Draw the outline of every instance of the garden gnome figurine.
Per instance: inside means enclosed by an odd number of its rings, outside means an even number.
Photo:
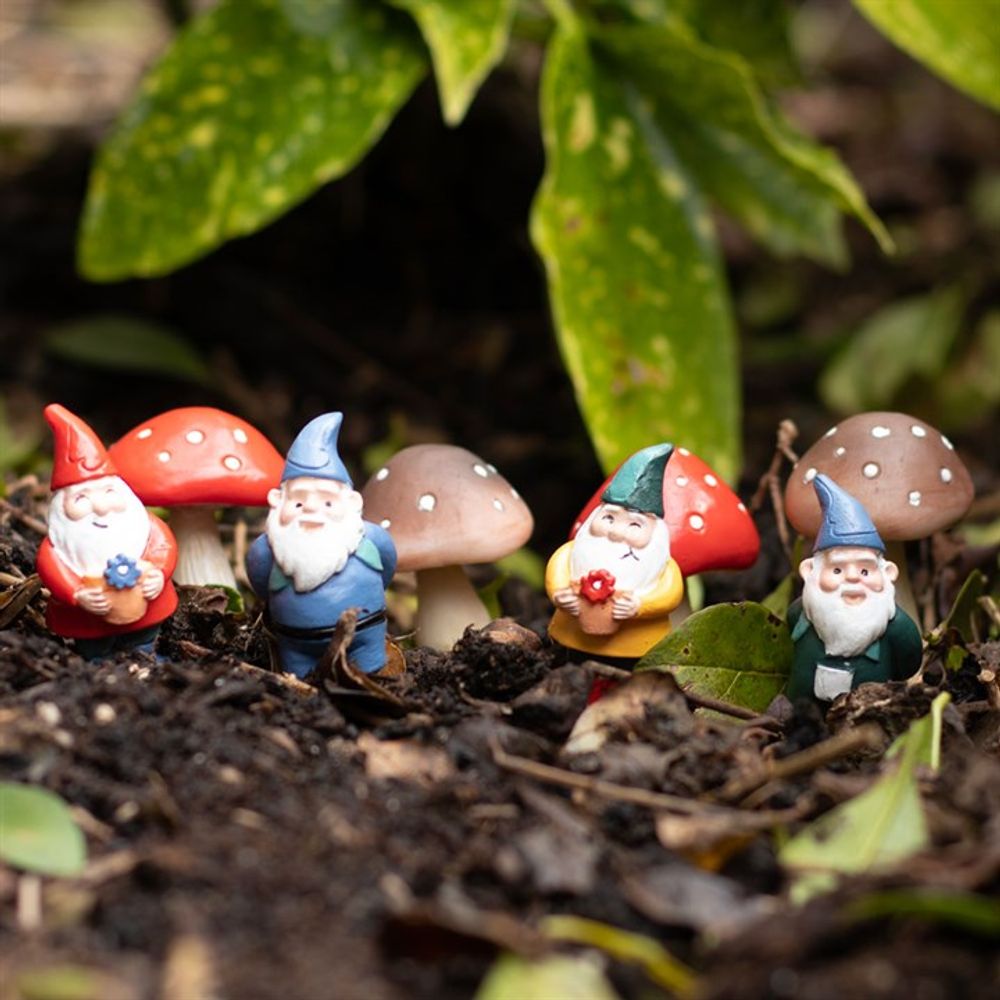
[[[362,519],[362,501],[338,453],[337,442],[343,415],[338,411],[318,416],[302,429],[288,452],[279,487],[268,492],[269,514],[265,533],[254,542],[247,555],[248,577],[257,596],[266,603],[267,626],[275,638],[283,668],[301,678],[309,673],[326,650],[341,614],[350,608],[358,610],[355,636],[348,651],[349,658],[362,672],[373,673],[385,665],[386,626],[385,589],[395,570],[396,552],[387,530]]]
[[[594,655],[639,658],[670,631],[669,613],[679,604],[683,591],[682,575],[675,561],[671,558],[669,533],[663,517],[663,480],[665,467],[673,449],[668,443],[647,447],[629,458],[610,481],[598,504],[581,526],[573,540],[562,546],[551,558],[546,569],[546,590],[557,608],[549,625],[549,635],[564,646]]]
[[[88,659],[98,659],[121,649],[152,651],[160,624],[175,611],[178,599],[170,579],[176,560],[176,542],[166,524],[148,512],[134,492],[118,474],[102,443],[87,424],[62,406],[53,403],[43,412],[54,434],[54,455],[47,537],[41,544],[37,559],[38,575],[51,594],[47,609],[47,623],[52,632],[75,639],[77,650]]]
[[[863,683],[907,679],[919,668],[922,652],[920,633],[911,618],[895,604],[895,581],[899,573],[896,565],[885,558],[883,542],[863,505],[824,474],[818,474],[813,481],[822,511],[822,521],[811,558],[804,559],[798,570],[804,581],[802,598],[792,604],[787,615],[795,650],[789,698],[812,697],[825,704]]]

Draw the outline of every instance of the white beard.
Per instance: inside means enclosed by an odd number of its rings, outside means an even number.
[[[859,655],[884,634],[888,624],[896,612],[894,583],[885,578],[883,590],[879,593],[868,591],[865,601],[858,605],[847,605],[842,599],[841,592],[847,584],[843,584],[836,592],[824,592],[818,582],[822,553],[815,557],[814,568],[804,583],[802,599],[804,612],[830,655],[847,657]]]
[[[87,483],[87,485],[100,485],[104,479],[114,482],[126,500],[126,510],[117,512],[110,512],[98,519],[109,525],[104,529],[93,525],[95,515],[91,514],[76,522],[66,515],[63,504],[66,492],[73,490],[73,485],[57,491],[52,496],[48,518],[48,537],[57,556],[79,577],[102,577],[110,559],[121,554],[137,562],[144,552],[150,535],[151,524],[148,512],[133,491],[118,477],[105,477]]]
[[[302,531],[295,520],[283,526],[279,518],[279,510],[273,507],[268,516],[266,532],[275,560],[280,568],[292,581],[295,590],[301,593],[313,590],[344,568],[349,558],[356,550],[364,534],[364,522],[360,512],[347,514],[339,523],[328,522],[321,528]]]
[[[654,588],[670,558],[669,534],[665,521],[657,519],[649,542],[644,548],[632,550],[636,558],[631,557],[628,544],[592,535],[589,530],[591,522],[601,508],[599,506],[586,520],[575,537],[570,556],[570,577],[574,582],[595,569],[605,569],[614,576],[616,591],[627,591],[640,598]]]

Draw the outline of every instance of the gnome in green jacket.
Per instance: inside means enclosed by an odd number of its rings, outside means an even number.
[[[920,666],[922,651],[920,633],[911,618],[894,603],[898,566],[885,558],[885,546],[864,506],[825,475],[820,474],[812,481],[824,516],[811,558],[804,559],[798,568],[804,582],[802,598],[789,608],[788,619],[795,648],[793,669],[788,693],[790,698],[812,697],[823,705],[866,682],[908,679]]]

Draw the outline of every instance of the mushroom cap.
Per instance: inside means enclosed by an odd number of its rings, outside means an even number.
[[[109,448],[109,454],[122,476],[146,505],[169,507],[196,505],[265,506],[269,489],[279,486],[284,459],[261,433],[241,418],[211,407],[187,407],[167,411],[139,424]]]
[[[398,570],[420,570],[472,563],[490,562],[512,553],[527,541],[533,530],[532,514],[516,490],[490,464],[464,448],[441,444],[411,445],[396,454],[368,480],[362,491],[365,517],[389,530],[398,551]]]
[[[684,576],[713,570],[746,568],[756,560],[760,546],[759,534],[751,516],[742,501],[704,461],[684,447],[677,447],[670,455],[663,477],[663,518],[667,525],[670,538],[671,554]],[[569,537],[573,539],[585,520],[602,501],[602,494],[617,473],[613,473],[596,492],[575,521]]]
[[[822,515],[812,480],[822,472],[864,505],[883,540],[900,541],[921,538],[954,524],[967,510],[975,493],[970,475],[948,439],[922,420],[902,413],[880,411],[855,415],[834,426],[802,455],[791,473],[785,492],[785,512],[791,524],[805,537],[815,537],[821,527]]]

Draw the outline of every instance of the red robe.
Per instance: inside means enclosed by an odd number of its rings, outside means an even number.
[[[154,515],[149,515],[151,526],[149,538],[141,559],[162,571],[165,578],[164,588],[156,598],[150,601],[142,618],[129,624],[113,625],[100,616],[86,611],[77,605],[74,594],[85,585],[84,579],[67,566],[57,554],[48,538],[43,541],[38,552],[36,568],[43,583],[51,593],[46,616],[47,625],[54,633],[67,637],[85,639],[99,638],[142,630],[158,624],[171,615],[177,607],[178,599],[171,580],[177,557],[177,545],[172,533],[163,521]]]

